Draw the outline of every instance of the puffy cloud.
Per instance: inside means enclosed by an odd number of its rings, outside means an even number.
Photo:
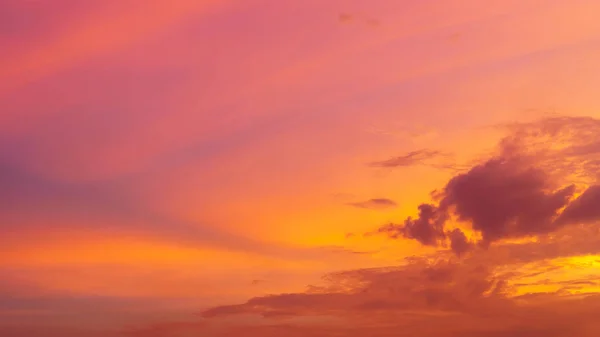
[[[500,141],[497,154],[450,179],[443,188],[435,192],[436,204],[424,203],[419,206],[419,216],[415,219],[409,217],[400,224],[386,224],[376,231],[393,239],[402,238],[414,239],[427,246],[449,246],[456,254],[463,254],[473,246],[461,230],[451,228],[449,224],[452,219],[468,224],[474,232],[478,233],[484,246],[503,239],[527,237],[551,233],[568,224],[593,222],[600,219],[600,188],[596,185],[586,188],[580,196],[572,200],[577,191],[576,181],[581,185],[577,177],[592,181],[597,173],[589,159],[600,155],[600,149],[597,145],[597,138],[600,134],[600,121],[589,118],[550,118],[533,123],[510,125],[510,134]],[[403,160],[422,156],[421,152],[415,151]],[[575,159],[586,160],[583,165]]]
[[[526,167],[521,167],[518,161],[507,161],[500,159],[492,159],[484,164],[475,167],[468,172],[457,176],[450,180],[443,191],[443,198],[440,202],[440,207],[446,211],[452,210],[459,220],[469,222],[474,230],[478,231],[482,234],[484,242],[492,242],[503,238],[527,236],[531,234],[546,233],[552,231],[556,226],[553,220],[559,210],[567,204],[574,191],[573,185],[554,191],[547,176],[542,171]]]
[[[402,225],[398,225],[391,223],[378,228],[377,233],[383,233],[392,238],[404,237],[417,240],[424,245],[437,246],[439,241],[445,239],[445,235],[443,226],[446,219],[446,214],[438,210],[434,205],[428,204],[423,204],[419,206],[419,213],[418,217],[413,219],[412,217],[407,218]]]
[[[473,246],[473,245],[467,238],[463,231],[457,228],[449,232],[448,236],[450,240],[450,249],[454,252],[459,256],[469,251]]]

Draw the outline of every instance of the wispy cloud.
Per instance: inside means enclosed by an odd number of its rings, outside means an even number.
[[[375,27],[380,25],[381,23],[379,20],[359,14],[345,13],[340,13],[338,16],[338,21],[343,24],[348,24],[353,22],[357,22],[369,25]]]
[[[375,161],[368,164],[372,167],[389,168],[404,167],[417,165],[422,164],[431,159],[437,158],[443,154],[439,151],[426,149],[422,149],[420,150],[412,151],[403,155],[380,161]]]
[[[354,202],[348,203],[348,205],[359,208],[381,210],[392,208],[396,208],[397,204],[396,202],[390,199],[384,198],[375,198],[367,200],[358,202]]]

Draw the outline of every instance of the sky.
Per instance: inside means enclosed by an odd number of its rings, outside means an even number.
[[[0,335],[4,337],[228,337],[232,336],[385,337],[407,336],[466,337],[588,337],[600,335],[600,151],[600,21],[598,0],[177,0],[145,2],[133,0],[46,1],[0,0]]]

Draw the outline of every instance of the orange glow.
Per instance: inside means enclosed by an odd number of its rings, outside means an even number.
[[[510,335],[591,337],[600,335],[600,326],[588,319],[600,305],[599,211],[600,131],[600,20],[600,2],[588,0],[405,0],[301,0],[181,0],[157,1],[107,0],[39,2],[12,0],[0,1],[0,295],[0,336],[164,336],[392,336],[398,331],[416,335]],[[579,301],[578,309],[564,301]]]

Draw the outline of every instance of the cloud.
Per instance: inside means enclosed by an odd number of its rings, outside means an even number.
[[[450,242],[450,249],[454,252],[459,256],[467,252],[473,248],[473,243],[469,242],[464,232],[459,229],[453,229],[448,235]]]
[[[438,210],[434,205],[428,204],[423,204],[419,206],[419,214],[417,218],[408,217],[401,226],[391,223],[378,228],[377,233],[383,233],[392,238],[404,237],[417,240],[424,245],[437,246],[439,241],[445,239],[446,236],[443,227],[446,220],[446,215]]]
[[[590,337],[600,334],[600,325],[595,317],[600,305],[597,262],[600,249],[600,228],[592,223],[598,219],[598,200],[600,193],[598,184],[571,183],[570,167],[583,167],[564,153],[574,153],[573,149],[591,141],[593,137],[577,137],[578,131],[590,126],[576,119],[569,127],[561,126],[558,133],[548,120],[532,124],[504,138],[500,143],[496,154],[452,178],[434,194],[433,202],[420,204],[417,216],[383,226],[374,232],[393,238],[409,238],[429,246],[450,248],[460,259],[445,251],[439,251],[429,256],[409,258],[404,265],[382,268],[352,270],[326,275],[324,284],[308,287],[306,291],[258,296],[241,303],[214,307],[201,312],[204,323],[226,322],[217,336],[234,336],[242,333],[247,336],[411,336],[415,335],[448,337],[463,336],[565,336]],[[562,147],[557,149],[545,138],[548,134],[560,140]],[[471,253],[478,244],[490,244],[488,248]],[[510,241],[504,239],[520,239],[531,236],[537,239],[528,241]],[[580,170],[581,176],[592,179],[592,172]],[[456,228],[457,221],[468,226]],[[595,155],[589,149],[581,153]],[[203,328],[198,328],[198,334],[204,333]]]
[[[310,292],[262,296],[253,298],[243,304],[215,307],[202,312],[202,316],[207,318],[241,314],[253,314],[267,317],[279,314],[288,316],[305,315],[318,315],[342,313],[365,313],[381,311],[439,310],[451,312],[477,312],[477,308],[487,306],[486,302],[501,300],[492,290],[496,288],[496,282],[487,278],[491,277],[489,268],[482,266],[472,266],[446,262],[431,262],[423,260],[417,260],[405,266],[389,269],[362,269],[328,275],[329,284],[321,287],[312,287]]]
[[[556,222],[560,224],[567,224],[586,223],[595,222],[600,220],[600,185],[596,185],[590,187],[586,190],[565,209],[557,220]]]
[[[600,170],[600,145],[597,140],[600,133],[600,119],[588,117],[552,117],[528,123],[516,123],[500,126],[509,133],[499,144],[505,155],[520,155],[536,159],[536,166],[547,172],[561,176],[567,176],[587,184],[592,184],[600,178],[598,174]]]
[[[443,198],[440,202],[440,208],[447,212],[452,209],[459,220],[469,222],[473,229],[481,233],[485,242],[491,242],[504,238],[528,236],[532,234],[547,233],[557,228],[553,220],[559,210],[565,206],[574,192],[574,186],[570,185],[561,189],[553,191],[549,178],[542,172],[533,168],[522,168],[519,161],[504,160],[497,158],[475,167],[467,173],[459,175],[451,179],[443,190]]]
[[[600,188],[596,185],[581,186],[574,183],[572,172],[578,172],[578,176],[593,179],[596,172],[578,162],[584,157],[600,155],[600,149],[596,149],[596,140],[600,135],[600,124],[598,120],[586,118],[544,119],[535,123],[510,126],[511,133],[500,141],[497,152],[494,156],[463,173],[458,174],[449,180],[444,187],[435,192],[436,204],[424,203],[419,206],[419,216],[415,219],[409,217],[400,224],[386,224],[376,231],[393,239],[402,238],[414,239],[427,246],[448,246],[458,254],[463,254],[473,246],[462,230],[450,227],[452,218],[467,225],[482,238],[478,241],[485,246],[500,240],[541,235],[554,232],[566,225],[577,223],[587,223],[600,220]],[[415,152],[396,161],[392,160],[380,165],[408,164],[415,158],[426,155]],[[583,193],[573,201],[577,191],[583,188]]]
[[[426,161],[430,159],[437,158],[443,154],[439,151],[424,149],[420,150],[412,151],[406,154],[381,161],[377,161],[369,163],[369,166],[373,167],[386,168],[391,168],[412,166],[422,164]]]
[[[375,198],[364,201],[358,202],[348,203],[348,205],[359,208],[381,210],[386,209],[393,208],[397,206],[396,202],[390,199],[384,198]]]
[[[431,204],[421,204],[419,207],[419,214],[416,218],[408,217],[403,224],[399,224],[389,223],[379,228],[374,232],[367,233],[367,235],[379,234],[383,234],[393,239],[404,238],[413,239],[426,246],[438,247],[439,246],[446,246],[450,241],[450,247],[457,255],[461,255],[467,252],[473,247],[473,243],[469,241],[464,233],[460,229],[446,230],[445,224],[448,219],[448,213]]]
[[[303,336],[410,336],[414,335],[451,337],[458,336],[593,336],[600,331],[600,324],[594,319],[596,310],[600,309],[600,295],[594,293],[587,296],[572,295],[563,291],[518,295],[513,295],[517,287],[523,285],[542,285],[545,276],[562,268],[560,264],[537,263],[533,269],[518,264],[498,265],[473,257],[459,262],[431,257],[408,260],[406,264],[395,267],[355,270],[331,274],[326,277],[327,284],[317,287],[311,287],[305,292],[271,295],[252,298],[245,303],[211,308],[201,314],[207,324],[225,319],[229,322],[219,336],[232,336],[242,332],[247,336],[274,336],[278,335]],[[590,281],[584,279],[562,282],[563,289],[585,286]],[[531,282],[533,275],[538,278]],[[497,254],[492,251],[485,254]]]

